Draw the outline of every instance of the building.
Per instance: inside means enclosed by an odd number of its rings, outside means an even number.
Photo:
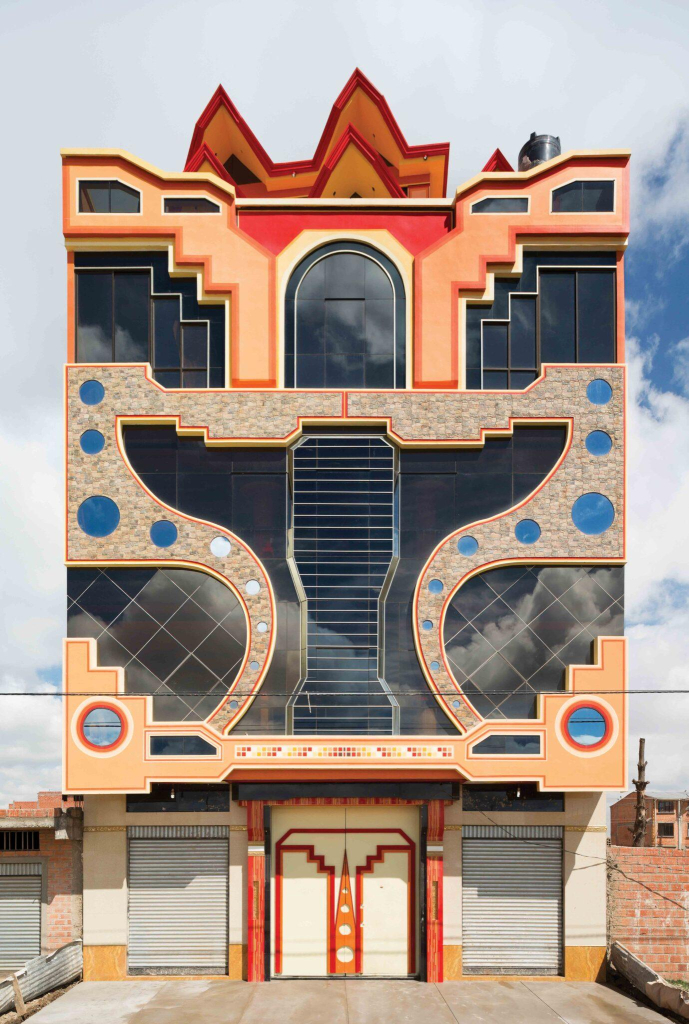
[[[672,848],[682,850],[689,849],[689,793],[676,793],[646,792],[644,800],[645,804],[647,826],[643,846]],[[633,828],[636,815],[636,794],[634,790],[610,806],[610,827],[611,841],[614,846],[631,846]]]
[[[30,959],[55,950],[81,936],[82,924],[82,813],[80,799],[65,797],[59,792],[41,791],[35,801],[14,801],[5,809],[0,807],[0,975],[19,969]]]
[[[85,795],[84,932],[86,978],[194,974],[263,980],[299,976],[387,976],[434,980],[493,975],[599,977],[605,953],[605,792],[626,787],[627,739],[623,623],[625,382],[622,263],[628,229],[627,151],[559,152],[559,139],[532,137],[515,172],[498,149],[477,174],[446,197],[448,145],[408,143],[382,95],[356,70],[337,99],[312,159],[274,163],[221,87],[198,119],[184,172],[164,172],[121,150],[64,150],[64,228],[68,257],[68,347],[66,383],[68,624],[65,656],[64,791]]]

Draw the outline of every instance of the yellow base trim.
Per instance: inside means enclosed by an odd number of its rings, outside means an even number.
[[[141,980],[141,975],[131,976],[127,975],[127,947],[123,945],[89,945],[83,947],[83,973],[84,981],[104,981]],[[243,943],[228,945],[228,975],[217,975],[212,978],[226,978],[230,980],[247,980],[248,947]],[[151,975],[146,977],[157,977],[169,979],[176,976],[189,981],[197,978],[201,980],[210,980],[210,975],[173,975]]]
[[[527,975],[464,975],[462,969],[462,945],[445,945],[443,949],[444,981],[462,980],[467,981],[538,981],[573,981],[604,982],[606,975],[606,946],[566,946],[564,950],[564,975],[553,976]]]
[[[228,952],[228,975],[231,980],[248,980],[248,946],[244,944],[230,944]]]
[[[606,946],[565,946],[564,954],[565,964],[565,978],[569,981],[605,982],[606,978]]]
[[[83,981],[119,981],[126,979],[126,945],[84,945],[83,950]]]

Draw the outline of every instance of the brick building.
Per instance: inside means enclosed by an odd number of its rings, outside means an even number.
[[[678,793],[646,792],[645,797],[647,828],[643,847],[660,847],[683,850],[689,849],[689,793]],[[630,792],[610,807],[611,826],[610,831],[612,846],[632,846],[632,834],[636,811],[636,792]]]
[[[0,809],[0,970],[16,970],[32,957],[52,951],[82,936],[82,812],[80,799],[62,796],[61,792],[41,791],[35,801],[14,801],[5,809]]]
[[[685,850],[631,848],[623,846],[611,846],[608,858],[608,923],[609,941],[621,943],[659,974],[669,980],[686,980],[689,975],[689,930],[687,918],[687,898],[689,894],[689,852]]]

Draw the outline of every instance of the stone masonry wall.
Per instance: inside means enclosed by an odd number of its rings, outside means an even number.
[[[689,976],[689,852],[658,848],[633,848],[613,846],[609,848],[608,869],[608,942],[618,941],[664,978],[674,980],[687,980]]]

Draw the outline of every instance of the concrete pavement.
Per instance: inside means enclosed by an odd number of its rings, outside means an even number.
[[[668,1019],[607,986],[590,983],[497,981],[448,982],[441,984],[380,980],[310,980],[278,981],[258,985],[237,981],[163,980],[143,979],[130,981],[82,983],[32,1017],[36,1024],[407,1024],[650,1024]]]

